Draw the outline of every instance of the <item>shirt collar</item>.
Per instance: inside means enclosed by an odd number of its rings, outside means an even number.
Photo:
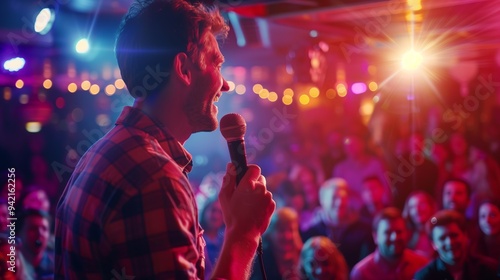
[[[174,161],[178,164],[186,175],[192,170],[192,157],[184,148],[181,143],[176,140],[168,131],[168,130],[162,123],[146,114],[141,110],[137,108],[126,106],[123,110],[116,122],[116,125],[122,125],[126,127],[133,127],[143,131],[155,138],[166,153],[170,155]]]

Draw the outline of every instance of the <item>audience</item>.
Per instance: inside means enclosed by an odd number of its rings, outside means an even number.
[[[19,232],[19,236],[22,241],[21,251],[26,261],[25,264],[25,270],[33,279],[52,279],[54,272],[54,250],[48,246],[50,241],[50,222],[51,224],[50,214],[41,210],[29,209],[24,211],[18,221],[19,223],[17,229]]]
[[[469,238],[467,234],[466,221],[464,215],[454,210],[441,210],[435,214],[427,224],[427,230],[432,240],[434,248],[437,252],[439,256],[415,274],[415,280],[422,280],[447,279],[479,279],[483,280],[498,279],[496,274],[497,264],[489,259],[470,254],[469,247]]]
[[[300,254],[303,245],[299,231],[298,216],[294,209],[286,207],[277,209],[273,215],[269,226],[263,237],[263,259],[265,264],[266,274],[268,279],[287,279],[291,279],[298,274],[298,269]],[[262,279],[261,270],[258,264],[259,262],[255,260],[251,280]]]
[[[361,208],[361,199],[362,183],[363,179],[370,176],[377,176],[390,193],[390,188],[386,178],[386,170],[382,161],[376,157],[369,154],[366,149],[365,138],[358,133],[348,133],[344,141],[344,146],[346,154],[346,159],[337,164],[333,171],[332,177],[346,179],[352,193],[353,204],[357,209]]]
[[[478,213],[478,219],[480,231],[477,239],[472,240],[472,247],[474,253],[482,256],[489,257],[498,262],[500,259],[500,202],[498,199],[490,198],[482,201],[479,206]]]
[[[300,255],[300,272],[302,277],[299,279],[312,280],[348,280],[348,268],[344,257],[331,240],[322,236],[317,236],[309,239],[305,242]]]
[[[21,196],[20,200],[20,204],[23,209],[31,209],[44,211],[50,213],[51,208],[51,204],[47,194],[44,189],[38,186],[28,186],[24,191]]]
[[[426,231],[426,224],[437,210],[436,204],[431,195],[423,191],[415,191],[409,195],[403,210],[403,215],[410,233],[408,245],[408,248],[413,250],[417,253],[429,258],[433,258],[435,256],[435,252],[432,247],[432,243]]]
[[[363,223],[359,218],[358,214],[353,206],[351,194],[348,184],[344,179],[338,178],[333,178],[323,183],[319,191],[321,210],[318,221],[309,230],[302,235],[304,241],[311,237],[320,235],[328,237],[336,244],[343,255],[350,270],[360,260],[370,254],[374,249],[374,245],[373,240],[370,234],[370,225]]]
[[[369,224],[371,224],[374,216],[382,209],[389,206],[391,199],[391,195],[377,176],[371,176],[363,179],[361,196],[363,204],[360,212],[360,216],[363,221]]]
[[[223,219],[221,207],[217,196],[213,196],[206,201],[200,213],[200,224],[204,230],[203,235],[206,243],[205,252],[205,277],[208,279],[214,269],[221,250],[223,245],[225,225]]]
[[[351,273],[351,280],[376,280],[380,279],[389,280],[393,279],[397,280],[412,279],[415,272],[428,263],[428,259],[406,248],[408,234],[404,220],[399,209],[392,207],[383,209],[374,219],[373,224],[373,235],[377,248],[374,252],[356,264]]]

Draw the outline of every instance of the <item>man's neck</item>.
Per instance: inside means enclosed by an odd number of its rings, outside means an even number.
[[[166,108],[160,105],[166,103],[160,100],[149,101],[145,101],[135,100],[133,107],[139,109],[151,118],[157,122],[161,123],[168,132],[178,141],[182,144],[188,139],[191,134],[189,131],[189,125],[187,124],[187,120],[183,117],[184,115],[171,107]]]

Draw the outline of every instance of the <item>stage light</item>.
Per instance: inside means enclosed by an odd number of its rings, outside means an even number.
[[[332,99],[335,98],[336,94],[336,91],[333,89],[331,88],[326,91],[326,96],[328,99]]]
[[[259,97],[262,99],[267,99],[269,96],[269,91],[266,89],[262,89],[259,93]]]
[[[235,89],[236,93],[240,95],[244,94],[246,92],[246,88],[245,86],[240,84],[241,85],[237,85]]]
[[[27,122],[26,125],[26,130],[31,133],[38,133],[41,129],[41,123],[39,122]]]
[[[288,95],[284,95],[282,98],[282,102],[286,105],[288,105],[292,104],[293,100],[292,96]]]
[[[419,68],[422,63],[423,57],[422,59],[422,55],[414,50],[409,51],[403,55],[402,61],[402,65],[403,69],[410,70],[414,70],[418,68]]]
[[[125,85],[124,81],[120,78],[116,80],[114,84],[117,89],[122,89],[126,86]],[[90,84],[89,82],[89,86],[90,88]]]
[[[5,61],[3,65],[4,69],[10,72],[15,72],[20,70],[24,67],[25,63],[25,59],[20,57],[15,57],[17,58],[8,59],[10,60]]]
[[[82,90],[85,90],[86,91],[90,89],[91,85],[90,81],[86,80],[84,80],[83,82],[82,80],[81,86]]]
[[[259,93],[263,88],[264,87],[260,84],[254,84],[253,88],[252,88],[254,93],[259,94]]]
[[[378,88],[378,86],[376,82],[370,82],[368,87],[370,87],[368,88],[372,91],[376,91]]]
[[[270,92],[269,95],[268,100],[272,102],[273,102],[277,101],[278,97],[277,93],[275,92]]]
[[[71,93],[75,93],[77,91],[77,87],[76,83],[70,83],[68,86],[68,91]]]
[[[113,95],[116,91],[116,89],[114,85],[110,84],[106,86],[105,89],[105,94],[109,96]]]
[[[343,97],[345,97],[347,94],[347,89],[345,85],[340,83],[338,84],[337,84],[336,88],[338,96]]]
[[[76,52],[79,53],[83,54],[88,52],[90,47],[88,40],[85,38],[83,38],[78,41],[75,47]]]
[[[311,87],[309,91],[309,95],[313,98],[317,98],[319,96],[320,92],[318,88],[316,87]]]
[[[24,87],[24,81],[20,79],[18,79],[15,84],[16,88],[21,89]]]
[[[293,90],[290,88],[286,88],[283,93],[284,96],[291,96],[291,98],[294,94]]]
[[[55,15],[54,11],[48,8],[43,8],[39,13],[36,18],[34,25],[34,30],[38,33],[42,35],[43,35],[49,32],[52,27],[55,17]]]
[[[49,89],[51,88],[53,84],[51,80],[50,79],[46,79],[45,81],[44,79],[43,86],[45,89]]]
[[[90,88],[89,90],[92,95],[97,95],[99,93],[100,89],[99,85],[95,84],[93,84]]]
[[[299,97],[299,102],[304,105],[305,105],[309,104],[310,100],[310,97],[308,95],[304,94]]]
[[[356,83],[352,84],[351,89],[351,91],[355,94],[360,94],[366,92],[367,88],[366,84],[365,84],[361,82],[360,83]]]
[[[229,88],[228,92],[229,91],[230,92],[234,90],[235,90],[235,83],[231,81],[227,81]]]

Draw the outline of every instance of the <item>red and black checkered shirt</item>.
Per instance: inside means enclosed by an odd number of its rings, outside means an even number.
[[[154,121],[140,110],[132,107],[126,107],[121,114],[114,128],[92,146],[83,156],[76,167],[57,206],[55,236],[56,234],[56,279],[195,279],[202,278],[204,266],[204,242],[198,221],[197,208],[193,192],[186,175],[192,168],[191,156],[178,141],[173,138],[162,125]]]

